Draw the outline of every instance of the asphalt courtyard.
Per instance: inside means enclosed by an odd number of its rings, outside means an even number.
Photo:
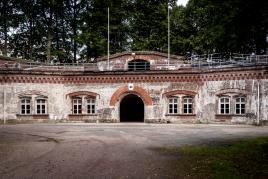
[[[174,178],[168,173],[167,163],[173,156],[159,154],[153,148],[158,147],[191,145],[202,144],[215,145],[230,141],[244,139],[259,136],[268,136],[268,127],[260,127],[241,125],[205,125],[197,124],[193,125],[179,124],[164,124],[121,123],[117,124],[30,124],[8,125],[0,125],[0,178],[106,178]]]

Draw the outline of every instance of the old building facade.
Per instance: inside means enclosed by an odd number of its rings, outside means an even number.
[[[81,64],[74,66],[68,66],[40,64],[30,64],[23,61],[0,57],[0,65],[1,69],[0,76],[0,120],[54,120],[100,122],[132,122],[165,123],[223,123],[246,124],[267,124],[268,118],[268,84],[267,63],[256,63],[256,58],[250,59],[252,63],[246,66],[234,64],[221,64],[205,66],[201,60],[194,64],[184,60],[184,57],[171,55],[169,59],[167,54],[156,52],[126,52],[110,56],[110,58],[104,57],[98,59],[93,63]]]

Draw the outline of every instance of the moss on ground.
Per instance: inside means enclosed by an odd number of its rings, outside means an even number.
[[[217,179],[226,178],[230,179],[235,178],[268,178],[268,137],[260,137],[241,141],[232,142],[218,145],[203,145],[176,147],[171,147],[155,148],[155,150],[163,154],[167,154],[173,156],[168,164],[171,172],[171,175],[175,178],[215,178]]]

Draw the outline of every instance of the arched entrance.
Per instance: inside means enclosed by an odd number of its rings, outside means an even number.
[[[144,103],[142,99],[138,96],[134,94],[128,94],[121,100],[120,107],[120,122],[144,122]]]

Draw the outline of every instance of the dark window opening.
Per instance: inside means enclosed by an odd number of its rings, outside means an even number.
[[[150,70],[150,63],[148,61],[142,60],[133,60],[129,62],[128,63],[128,71],[145,71]]]

